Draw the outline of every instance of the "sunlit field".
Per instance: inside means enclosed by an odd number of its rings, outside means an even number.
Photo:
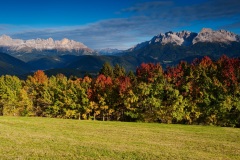
[[[239,159],[240,155],[240,128],[229,128],[208,126],[183,125],[148,123],[107,122],[97,121],[56,119],[46,118],[9,117],[8,117],[0,117],[0,154],[0,159],[145,159],[232,159]]]

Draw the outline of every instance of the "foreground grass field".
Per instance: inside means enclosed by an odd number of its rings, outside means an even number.
[[[240,159],[240,129],[234,128],[226,128],[207,126],[173,125],[160,124],[138,123],[111,122],[85,121],[43,118],[11,117],[0,117],[0,159],[105,159],[180,159]]]

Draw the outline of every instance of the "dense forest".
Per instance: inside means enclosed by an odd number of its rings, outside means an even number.
[[[135,75],[133,72],[126,73],[123,67],[117,65],[113,67],[107,63],[104,64],[97,77],[92,78],[86,75],[84,78],[72,77],[68,78],[62,74],[55,76],[47,77],[45,73],[39,70],[25,80],[20,80],[19,77],[6,75],[0,77],[0,115],[54,117],[63,118],[100,120],[153,122],[168,123],[197,124],[215,125],[224,126],[240,127],[240,59],[236,58],[230,58],[226,56],[222,56],[219,60],[213,62],[208,56],[201,59],[195,59],[192,63],[182,62],[175,66],[163,70],[161,64],[144,63],[137,67]]]

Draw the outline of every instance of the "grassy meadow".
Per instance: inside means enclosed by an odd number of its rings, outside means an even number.
[[[147,123],[108,122],[94,121],[86,121],[47,118],[11,117],[6,117],[2,116],[0,119],[0,159],[105,159],[155,159],[225,159],[240,159],[240,128],[229,128],[208,126],[183,125]]]

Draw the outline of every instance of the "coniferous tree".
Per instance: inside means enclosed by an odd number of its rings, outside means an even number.
[[[111,65],[107,62],[106,61],[103,65],[102,69],[99,71],[99,75],[102,74],[107,77],[111,77],[112,78],[114,76],[113,71],[113,69]]]
[[[125,74],[125,69],[122,67],[118,65],[120,64],[116,64],[113,69],[114,78],[119,78],[117,77],[125,76],[126,72]]]

